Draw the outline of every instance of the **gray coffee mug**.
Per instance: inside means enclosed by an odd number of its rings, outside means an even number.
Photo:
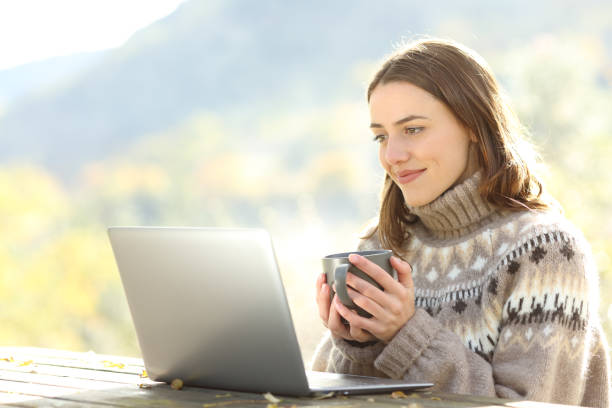
[[[349,297],[346,284],[346,276],[348,271],[381,289],[383,288],[367,274],[349,262],[348,256],[354,253],[362,256],[379,266],[397,280],[397,272],[391,267],[390,260],[393,251],[381,249],[382,250],[357,251],[328,255],[322,259],[323,269],[327,278],[327,282],[331,289],[330,294],[330,302],[333,298],[334,292],[334,281],[338,297],[342,303],[351,309],[355,309],[359,315],[366,317],[372,317],[369,313],[356,305]]]

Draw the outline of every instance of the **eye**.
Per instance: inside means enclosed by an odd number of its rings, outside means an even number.
[[[375,135],[373,139],[374,142],[381,143],[385,141],[386,139],[386,135],[380,134],[379,135]]]
[[[409,135],[413,135],[421,132],[424,128],[425,127],[405,127],[404,129],[404,133]]]

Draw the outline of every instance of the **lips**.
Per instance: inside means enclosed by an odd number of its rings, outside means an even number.
[[[404,170],[398,173],[396,173],[398,178],[398,182],[402,184],[405,184],[410,182],[414,180],[424,173],[427,169],[419,169],[415,170]]]

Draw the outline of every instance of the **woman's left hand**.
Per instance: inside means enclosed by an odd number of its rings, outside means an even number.
[[[341,303],[336,295],[334,305],[340,315],[348,321],[352,329],[365,330],[384,342],[388,343],[415,313],[415,302],[414,289],[410,264],[394,256],[390,258],[391,266],[398,272],[398,281],[394,280],[392,276],[377,265],[365,258],[356,254],[350,254],[349,261],[356,267],[367,274],[382,286],[384,291],[364,280],[348,272],[346,279],[348,294],[355,304],[371,314],[370,318],[363,317]]]

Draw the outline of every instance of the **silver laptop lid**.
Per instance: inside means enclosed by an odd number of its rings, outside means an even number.
[[[254,229],[181,228],[144,227],[110,227],[108,231],[146,368],[150,379],[169,382],[179,377],[187,384],[218,388],[257,392],[268,391],[282,394],[305,395],[309,393],[303,362],[269,234],[264,230]]]

